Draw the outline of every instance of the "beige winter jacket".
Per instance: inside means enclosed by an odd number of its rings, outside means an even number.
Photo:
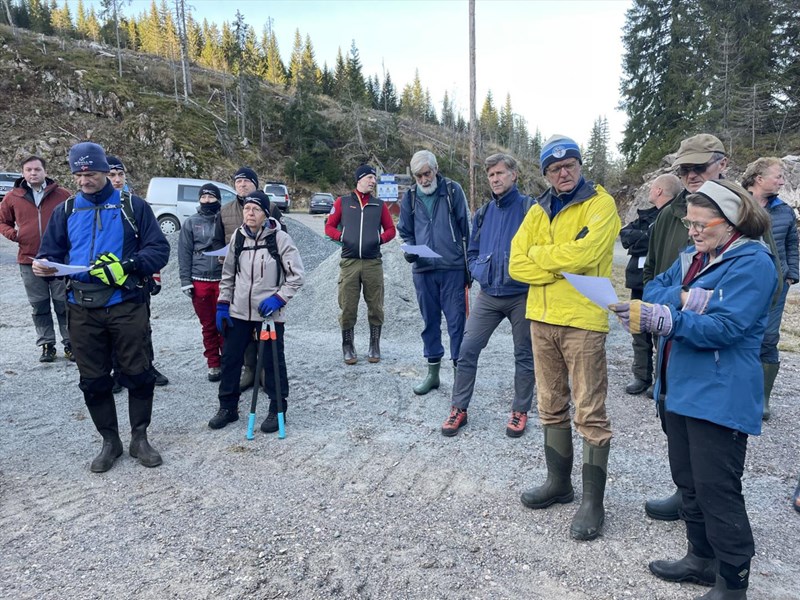
[[[267,227],[261,230],[255,239],[248,236],[243,225],[239,228],[245,236],[244,245],[238,261],[238,273],[236,268],[234,247],[235,235],[231,238],[223,265],[220,285],[219,302],[230,302],[230,316],[241,320],[254,321],[262,321],[258,308],[261,301],[276,293],[288,303],[302,286],[304,282],[304,270],[301,257],[291,237],[280,228],[280,224],[274,219],[270,217]],[[267,236],[275,236],[284,271],[278,284],[278,265],[263,243]],[[286,322],[286,305],[272,315],[276,322]]]

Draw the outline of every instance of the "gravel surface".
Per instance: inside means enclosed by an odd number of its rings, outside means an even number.
[[[580,497],[580,464],[574,466],[577,502],[532,512],[519,503],[519,492],[545,478],[541,430],[534,416],[524,437],[514,440],[503,435],[512,397],[513,360],[510,327],[502,324],[482,355],[469,424],[455,438],[443,438],[438,430],[448,411],[453,371],[443,368],[442,388],[419,398],[410,389],[424,375],[419,318],[409,269],[395,241],[385,247],[386,305],[382,363],[373,366],[364,360],[369,335],[364,311],[355,330],[360,362],[351,368],[342,363],[336,301],[337,247],[289,215],[289,230],[305,258],[307,285],[290,304],[286,340],[291,389],[285,441],[258,432],[254,441],[245,440],[246,418],[215,432],[206,427],[217,406],[216,385],[207,381],[199,325],[188,300],[180,293],[176,260],[163,271],[165,290],[153,300],[155,360],[171,384],[157,390],[150,439],[165,459],[162,467],[147,470],[125,454],[106,474],[91,474],[87,466],[101,446],[78,389],[76,367],[60,357],[54,364],[39,364],[30,312],[15,262],[16,246],[0,237],[0,545],[0,597],[17,599],[80,598],[375,598],[690,599],[704,592],[701,587],[660,582],[646,569],[649,559],[681,557],[686,547],[683,526],[645,518],[644,499],[672,493],[664,440],[650,399],[625,395],[631,357],[630,338],[615,322],[608,338],[609,386],[608,406],[614,430],[606,498],[606,522],[602,538],[585,544],[570,540],[568,528]],[[774,415],[761,437],[751,438],[743,485],[757,545],[749,598],[796,600],[800,586],[800,517],[788,504],[797,479],[800,445],[794,433],[799,414],[795,384],[800,366],[797,354],[785,353],[773,397]],[[125,395],[117,395],[123,442],[128,443]],[[250,392],[242,398],[242,413],[248,411]],[[267,400],[262,394],[259,420]]]

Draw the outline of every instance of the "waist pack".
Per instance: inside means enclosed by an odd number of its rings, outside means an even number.
[[[75,302],[79,305],[88,308],[95,308],[104,307],[110,300],[113,295],[118,289],[104,284],[87,283],[75,280],[71,280],[69,284],[69,288],[73,293]]]

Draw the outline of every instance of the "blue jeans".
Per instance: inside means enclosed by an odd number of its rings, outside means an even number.
[[[779,364],[779,359],[778,345],[780,337],[780,327],[788,290],[790,285],[784,280],[782,290],[777,302],[769,311],[768,320],[760,351],[761,362],[767,364]]]
[[[413,278],[420,310],[424,323],[424,328],[421,335],[424,346],[424,357],[430,359],[441,359],[445,353],[441,338],[441,319],[444,312],[450,339],[450,356],[452,360],[458,360],[466,319],[465,279],[464,270],[434,270],[420,273],[414,273]]]

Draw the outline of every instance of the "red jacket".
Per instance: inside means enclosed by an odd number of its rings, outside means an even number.
[[[19,248],[17,260],[18,264],[32,264],[32,259],[38,252],[45,229],[55,208],[72,195],[68,190],[59,186],[54,180],[47,178],[45,182],[44,196],[38,208],[34,202],[32,192],[26,181],[20,177],[11,191],[7,193],[0,205],[0,233],[8,239],[19,244]]]

